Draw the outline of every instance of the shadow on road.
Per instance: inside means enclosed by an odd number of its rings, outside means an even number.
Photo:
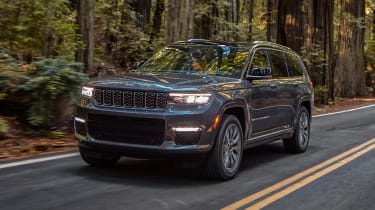
[[[122,183],[128,185],[137,185],[156,186],[169,188],[174,187],[178,187],[190,185],[192,186],[222,183],[211,179],[205,175],[204,164],[203,162],[195,162],[168,160],[152,160],[128,158],[126,157],[121,159],[118,165],[113,168],[98,168],[89,166],[85,166],[72,171],[80,176],[98,181],[113,183]],[[285,153],[282,144],[278,142],[273,143],[246,150],[244,153],[242,164],[238,178],[242,174],[252,170],[258,166],[263,164],[272,162],[290,156],[290,154]]]

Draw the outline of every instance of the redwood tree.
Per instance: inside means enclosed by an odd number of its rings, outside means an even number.
[[[341,15],[338,34],[338,48],[337,59],[334,74],[334,92],[336,96],[345,97],[349,97],[362,96],[367,94],[365,79],[364,47],[365,28],[364,26],[365,0],[340,0],[341,11]]]
[[[300,52],[301,48],[305,45],[306,35],[306,26],[307,11],[304,7],[307,0],[298,0],[300,1],[292,0],[280,0],[278,3],[278,22],[277,39],[277,43],[285,45],[299,52]]]
[[[152,43],[157,36],[158,38],[160,31],[161,31],[163,14],[165,9],[165,5],[164,0],[157,0],[156,5],[156,6],[153,17],[151,33],[150,34],[150,43]]]
[[[89,71],[93,70],[94,62],[94,24],[95,0],[79,0],[78,7],[78,17],[79,33],[81,40],[84,45],[84,47],[78,50],[76,54],[77,61],[81,62],[85,64],[85,72],[89,72]]]
[[[278,5],[279,0],[267,0],[267,41],[276,41],[277,35],[277,29]]]
[[[193,23],[194,25],[194,12],[193,14],[194,6],[194,0],[168,0],[168,22],[167,27],[166,42],[169,43],[182,40],[186,40],[190,38],[194,38]]]
[[[306,34],[307,34],[305,48],[305,56],[309,58],[309,63],[308,68],[313,79],[315,85],[322,85],[326,86],[329,91],[329,98],[332,98],[333,82],[333,68],[334,47],[333,24],[334,5],[334,1],[318,0],[309,0],[308,13],[308,28]]]

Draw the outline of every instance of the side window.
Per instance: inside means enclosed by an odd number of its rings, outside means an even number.
[[[288,75],[285,57],[284,53],[280,51],[273,50],[269,50],[268,53],[270,59],[272,72],[272,78],[277,78],[288,77]]]
[[[286,54],[287,60],[288,69],[289,73],[290,76],[293,77],[303,76],[303,69],[300,62],[298,57],[295,55],[290,54]]]
[[[270,69],[266,50],[262,49],[258,49],[254,54],[252,62],[250,67],[250,71],[249,74],[255,76],[269,76],[271,75],[271,71]]]

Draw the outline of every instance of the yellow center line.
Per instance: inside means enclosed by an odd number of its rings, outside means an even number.
[[[297,190],[316,180],[329,173],[339,168],[372,150],[375,149],[375,144],[372,144],[372,145],[363,150],[356,153],[324,169],[292,185],[277,193],[245,209],[248,210],[260,209],[276,201]]]
[[[308,169],[297,174],[289,178],[279,182],[256,193],[244,198],[229,205],[223,208],[222,209],[222,210],[226,210],[237,209],[258,199],[269,194],[278,190],[304,177],[315,172],[316,171],[329,165],[343,158],[364,148],[371,144],[375,143],[375,138],[374,138],[355,147],[334,157]]]

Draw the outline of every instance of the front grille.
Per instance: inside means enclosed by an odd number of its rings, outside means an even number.
[[[108,106],[120,107],[129,108],[136,108],[157,109],[161,110],[165,108],[167,104],[167,100],[168,94],[166,93],[158,92],[136,91],[125,90],[107,89],[101,88],[99,89],[95,89],[95,100],[97,105]]]
[[[94,114],[88,114],[88,131],[89,135],[95,139],[111,142],[125,143],[129,144],[150,145],[155,145],[159,146],[163,143],[164,135],[164,129],[165,121],[160,119],[155,119],[141,118],[121,116],[114,116]]]

